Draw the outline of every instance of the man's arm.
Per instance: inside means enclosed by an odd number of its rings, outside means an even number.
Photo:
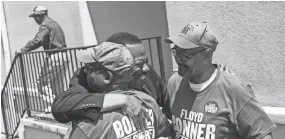
[[[102,107],[104,98],[104,94],[97,93],[93,94],[90,93],[78,86],[74,86],[69,89],[59,94],[55,99],[52,105],[52,113],[55,119],[60,122],[65,123],[69,122],[73,120],[78,120],[82,118],[86,118],[86,114],[91,110],[95,110],[96,113],[96,110],[99,114],[99,112]]]
[[[233,106],[233,110],[235,113],[233,114],[234,118],[234,124],[240,136],[245,139],[269,139],[272,137],[271,134],[272,130],[276,127],[275,123],[273,122],[265,112],[259,103],[255,98],[250,91],[252,91],[252,90],[242,85],[238,85],[240,86],[232,89],[237,92],[232,94],[233,102],[232,101]]]
[[[172,119],[171,111],[170,111],[169,96],[167,95],[164,102],[164,106],[162,108],[163,115],[164,113],[166,117],[170,120],[172,120],[171,117]]]
[[[103,105],[104,98],[104,94],[98,93],[89,93],[89,92],[85,86],[86,86],[86,81],[84,71],[84,66],[83,68],[79,68],[74,74],[70,82],[70,88],[65,91],[58,94],[55,99],[52,105],[52,113],[55,119],[60,122],[65,123],[69,122],[73,120],[78,120],[82,118],[86,118],[86,114],[91,110],[97,111],[99,113]]]
[[[37,34],[36,35],[33,40],[29,41],[25,47],[21,48],[21,52],[26,52],[31,51],[38,48],[43,45],[43,43],[45,39],[50,39],[48,38],[49,32],[49,30],[47,26],[41,25]]]
[[[52,105],[52,113],[55,119],[60,122],[65,123],[69,122],[73,120],[78,120],[84,118],[89,118],[96,119],[95,115],[99,115],[101,112],[110,110],[118,108],[123,108],[124,111],[133,117],[138,119],[142,119],[146,112],[142,110],[142,105],[136,98],[122,94],[116,94],[114,93],[110,94],[94,93],[90,93],[87,88],[86,76],[84,72],[84,67],[77,70],[74,74],[70,82],[70,88],[67,90],[59,94],[55,99]],[[87,115],[88,113],[92,113],[93,116]],[[139,123],[135,123],[137,127]]]

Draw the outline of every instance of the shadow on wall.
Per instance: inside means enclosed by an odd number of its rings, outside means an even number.
[[[172,35],[178,33],[187,23],[195,21],[207,21],[218,37],[220,43],[214,55],[214,62],[219,63],[226,64],[232,67],[240,77],[247,81],[249,81],[255,92],[259,101],[264,105],[269,106],[277,106],[285,107],[285,81],[284,83],[285,75],[285,46],[284,48],[285,40],[285,17],[284,2],[166,2],[166,6],[169,30],[169,34]]]

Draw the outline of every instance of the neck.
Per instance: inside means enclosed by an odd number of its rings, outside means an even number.
[[[210,79],[211,76],[214,72],[216,68],[211,64],[207,65],[209,66],[205,66],[202,70],[201,68],[198,73],[195,73],[195,75],[191,75],[190,73],[189,81],[194,84],[200,84],[204,82],[205,82]]]

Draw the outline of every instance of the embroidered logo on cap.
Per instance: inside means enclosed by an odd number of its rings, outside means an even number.
[[[181,33],[186,34],[187,34],[188,31],[193,32],[194,28],[193,25],[188,24],[188,25],[184,27]]]
[[[217,103],[213,101],[208,102],[205,106],[205,112],[212,113],[213,114],[217,112],[219,108]]]

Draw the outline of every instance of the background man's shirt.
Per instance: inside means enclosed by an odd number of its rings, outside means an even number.
[[[274,129],[276,126],[266,114],[253,95],[252,90],[242,84],[229,74],[225,74],[220,71],[219,70],[217,75],[213,82],[205,89],[198,93],[192,90],[189,85],[189,78],[178,78],[176,73],[171,77],[168,84],[169,98],[169,116],[172,120],[175,132],[178,138],[188,138],[197,139],[201,137],[209,139],[220,139],[224,138],[233,139],[239,139],[262,138]]]
[[[59,24],[50,18],[48,17],[46,17],[40,26],[39,29],[38,33],[36,35],[33,40],[29,41],[26,46],[21,49],[22,52],[26,52],[34,50],[42,46],[44,50],[56,49],[65,48],[66,46],[65,38],[64,33],[62,29]]]

